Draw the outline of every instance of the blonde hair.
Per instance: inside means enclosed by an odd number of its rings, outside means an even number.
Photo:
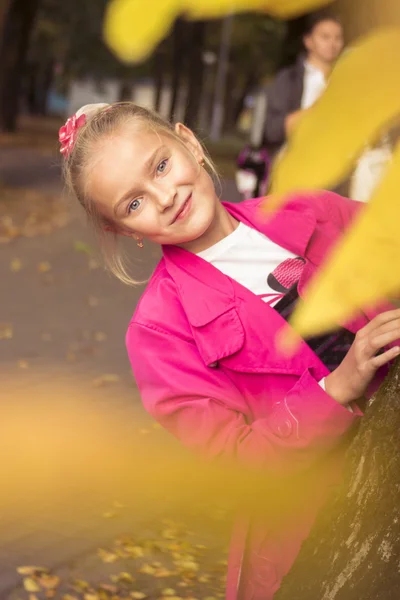
[[[109,105],[104,104],[94,105],[88,105],[77,112],[76,118],[85,113],[86,123],[77,130],[73,147],[65,158],[63,168],[64,179],[69,192],[75,196],[84,208],[90,223],[93,227],[103,255],[106,267],[110,272],[125,284],[132,285],[143,283],[133,279],[129,272],[129,260],[126,254],[120,247],[118,234],[112,231],[106,231],[106,226],[111,227],[112,223],[107,221],[98,211],[95,203],[88,193],[88,187],[86,179],[89,164],[93,159],[94,150],[100,139],[111,136],[121,127],[130,121],[144,124],[154,130],[168,135],[184,145],[182,138],[175,132],[174,125],[165,120],[154,112],[130,102],[122,102]],[[203,147],[205,164],[218,181],[218,175],[211,159]]]

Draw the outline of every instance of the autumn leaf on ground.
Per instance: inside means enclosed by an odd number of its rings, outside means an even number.
[[[101,387],[106,385],[115,383],[119,382],[120,379],[118,375],[114,374],[105,374],[93,380],[93,385],[97,387]]]
[[[21,566],[16,569],[19,574],[24,575],[37,575],[43,573],[47,573],[48,569],[42,567],[34,566]]]
[[[22,263],[20,259],[18,258],[13,258],[10,264],[10,270],[13,272],[19,272],[22,268]]]
[[[31,577],[28,577],[23,580],[23,584],[26,591],[29,592],[39,592],[41,591],[41,587],[39,585],[36,580]]]
[[[75,251],[78,252],[83,253],[89,256],[93,255],[93,251],[91,247],[87,243],[80,241],[75,241],[73,245]]]
[[[12,339],[13,337],[13,325],[9,324],[0,323],[0,340],[5,339]]]
[[[44,261],[38,264],[38,271],[41,273],[48,273],[51,269],[52,268],[50,263],[48,261]]]
[[[106,563],[113,563],[117,561],[118,559],[118,555],[112,552],[103,549],[99,549],[98,551],[98,555],[103,562]]]

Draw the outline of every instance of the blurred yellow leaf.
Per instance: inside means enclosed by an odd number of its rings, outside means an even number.
[[[328,262],[323,271],[309,288],[306,302],[301,303],[293,318],[293,327],[302,335],[312,335],[329,329],[351,317],[359,308],[376,304],[383,298],[399,296],[400,290],[400,239],[398,227],[400,216],[400,207],[397,196],[400,185],[400,145],[396,150],[389,170],[373,199],[365,208],[362,214]]]
[[[118,375],[114,374],[105,374],[97,378],[93,381],[93,385],[97,386],[95,387],[100,387],[109,384],[113,383],[117,383],[120,379]]]
[[[328,189],[333,187],[346,176],[358,157],[369,143],[375,141],[384,126],[400,115],[400,78],[392,76],[396,71],[400,54],[400,28],[385,28],[366,37],[342,56],[333,72],[328,87],[323,95],[298,123],[280,160],[276,163],[273,173],[271,194],[277,197],[276,205],[290,192],[307,189]]]
[[[99,549],[98,551],[98,555],[104,563],[112,563],[117,561],[118,559],[118,555],[114,553],[107,551],[108,550]]]
[[[196,19],[219,18],[232,12],[253,11],[267,12],[273,15],[281,17],[289,17],[308,12],[315,8],[329,4],[333,0],[182,0],[153,0],[150,6],[140,0],[112,0],[109,4],[106,12],[104,29],[105,39],[112,50],[123,60],[127,62],[132,62],[144,59],[167,34],[175,19],[182,14],[189,18]],[[131,35],[134,29],[136,35]]]
[[[136,591],[138,592],[132,592],[131,591],[130,596],[136,600],[143,600],[148,597],[147,596],[145,593]]]
[[[41,273],[46,273],[50,271],[52,267],[51,268],[51,264],[47,261],[45,261],[38,264],[38,271]]]
[[[364,39],[341,60],[332,77],[326,92],[298,125],[282,158],[275,167],[272,192],[275,196],[275,207],[289,191],[311,188],[329,188],[346,174],[367,143],[373,142],[384,128],[400,116],[400,78],[393,76],[400,54],[400,28],[385,28]],[[400,279],[395,266],[400,258],[400,246],[398,230],[399,211],[397,197],[400,180],[400,149],[397,149],[388,170],[362,215],[352,227],[323,270],[308,289],[307,302],[299,303],[291,321],[296,332],[304,337],[324,332],[349,319],[360,309],[376,304],[385,298],[398,295],[400,291]]]
[[[13,337],[13,328],[11,324],[8,324],[0,323],[0,340],[3,339],[12,339]]]
[[[107,334],[103,332],[96,332],[94,336],[95,341],[98,342],[102,342],[106,340],[107,340]]]
[[[10,264],[10,270],[13,272],[18,272],[20,271],[22,267],[22,263],[20,259],[17,258],[13,258]]]
[[[21,566],[16,569],[19,574],[24,575],[34,575],[49,571],[45,568],[36,566]]]
[[[41,590],[40,586],[38,584],[33,578],[29,577],[28,577],[23,580],[23,583],[24,587],[27,592],[40,592]]]

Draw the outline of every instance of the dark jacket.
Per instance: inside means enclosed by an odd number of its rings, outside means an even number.
[[[300,55],[295,64],[280,71],[267,91],[267,110],[265,128],[265,142],[272,152],[276,152],[286,142],[285,123],[286,117],[291,113],[300,109],[303,92],[305,67],[304,68],[305,55]]]

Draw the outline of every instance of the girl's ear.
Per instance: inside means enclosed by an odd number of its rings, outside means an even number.
[[[200,143],[197,138],[191,130],[182,123],[177,123],[175,126],[175,133],[179,136],[195,157],[198,163],[201,164],[204,162],[204,154],[203,149]]]

